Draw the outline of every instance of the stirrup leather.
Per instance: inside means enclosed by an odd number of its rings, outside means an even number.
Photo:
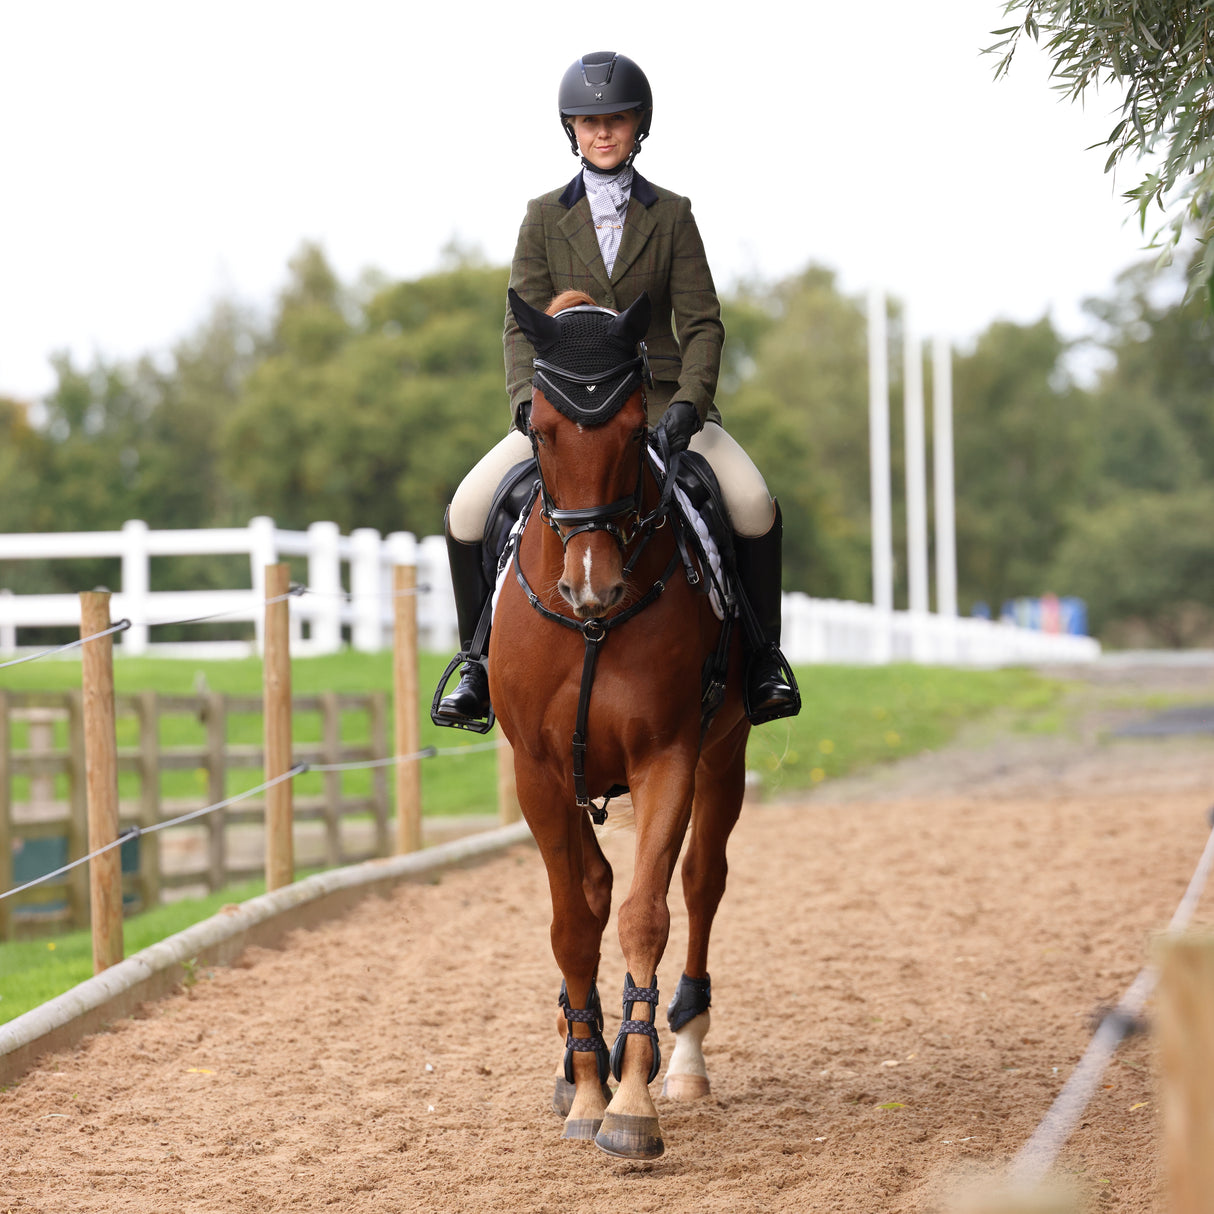
[[[445,694],[447,685],[456,669],[468,662],[475,662],[484,665],[492,618],[492,600],[491,595],[485,602],[472,639],[466,650],[460,650],[447,666],[437,685],[431,706],[431,720],[437,726],[464,729],[480,734],[488,733],[492,729],[496,719],[492,704],[489,704],[487,718],[483,720],[440,715],[440,706]]]

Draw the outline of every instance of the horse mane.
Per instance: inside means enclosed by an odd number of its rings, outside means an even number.
[[[584,292],[570,289],[561,292],[554,297],[546,309],[547,315],[554,316],[561,311],[572,307],[585,305],[598,306],[593,298]]]

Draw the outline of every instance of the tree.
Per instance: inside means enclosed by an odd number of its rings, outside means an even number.
[[[1055,553],[1055,579],[1088,602],[1090,627],[1097,634],[1118,623],[1134,622],[1148,629],[1173,648],[1208,640],[1214,621],[1214,532],[1209,523],[1214,514],[1214,488],[1207,486],[1181,493],[1124,493],[1100,510],[1075,516],[1066,537]]]
[[[1182,299],[1183,290],[1157,278],[1147,263],[1123,271],[1110,298],[1087,301],[1085,308],[1103,327],[1102,346],[1113,358],[1112,366],[1101,375],[1095,398],[1099,418],[1093,434],[1099,453],[1100,492],[1103,497],[1122,489],[1183,490],[1214,481],[1214,322],[1200,299]]]
[[[867,598],[869,594],[869,494],[866,330],[862,305],[839,292],[833,272],[819,265],[771,286],[746,290],[723,306],[727,336],[722,374],[721,410],[728,430],[746,449],[781,502],[785,529],[785,586],[823,597]]]
[[[507,272],[466,258],[447,270],[415,281],[385,285],[361,305],[340,287],[319,250],[307,247],[292,263],[292,280],[281,296],[270,352],[249,376],[240,402],[223,429],[224,468],[250,512],[271,514],[282,526],[301,527],[318,518],[334,520],[344,529],[363,526],[428,534],[441,530],[443,512],[460,479],[508,424],[501,342]]]
[[[1017,24],[993,32],[1002,39],[988,50],[1003,52],[995,76],[1009,70],[1019,39],[1025,32],[1037,42],[1043,33],[1059,89],[1072,100],[1083,100],[1088,90],[1107,83],[1124,92],[1120,118],[1104,142],[1111,149],[1105,167],[1107,172],[1126,159],[1162,151],[1159,161],[1126,196],[1136,204],[1144,227],[1151,202],[1173,213],[1169,224],[1172,244],[1191,226],[1205,245],[1204,255],[1194,266],[1196,280],[1204,285],[1214,306],[1214,144],[1214,8],[1201,0],[1006,0],[1004,12],[1016,15]]]
[[[1065,535],[1069,511],[1082,500],[1091,476],[1090,408],[1084,393],[1075,387],[1062,368],[1066,346],[1047,317],[1029,326],[997,321],[980,336],[973,351],[957,358],[955,368],[956,515],[959,594],[962,603],[983,600],[997,606],[1009,597],[1052,590],[1070,594],[1073,588],[1065,583],[1049,584],[1048,575],[1054,552]]]

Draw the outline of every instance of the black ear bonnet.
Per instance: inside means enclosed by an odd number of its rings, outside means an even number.
[[[616,414],[641,383],[651,383],[643,339],[648,327],[652,309],[646,292],[621,314],[592,305],[577,305],[550,316],[531,307],[511,288],[507,297],[520,328],[535,349],[533,385],[563,415],[581,426],[602,425]]]

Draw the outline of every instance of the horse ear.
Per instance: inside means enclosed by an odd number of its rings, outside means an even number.
[[[537,352],[544,348],[549,347],[559,340],[561,331],[559,323],[552,317],[528,304],[513,288],[508,288],[508,301],[520,329]]]
[[[647,291],[642,291],[635,301],[611,322],[608,332],[613,336],[622,336],[629,345],[634,345],[645,337],[650,324],[652,308]]]

